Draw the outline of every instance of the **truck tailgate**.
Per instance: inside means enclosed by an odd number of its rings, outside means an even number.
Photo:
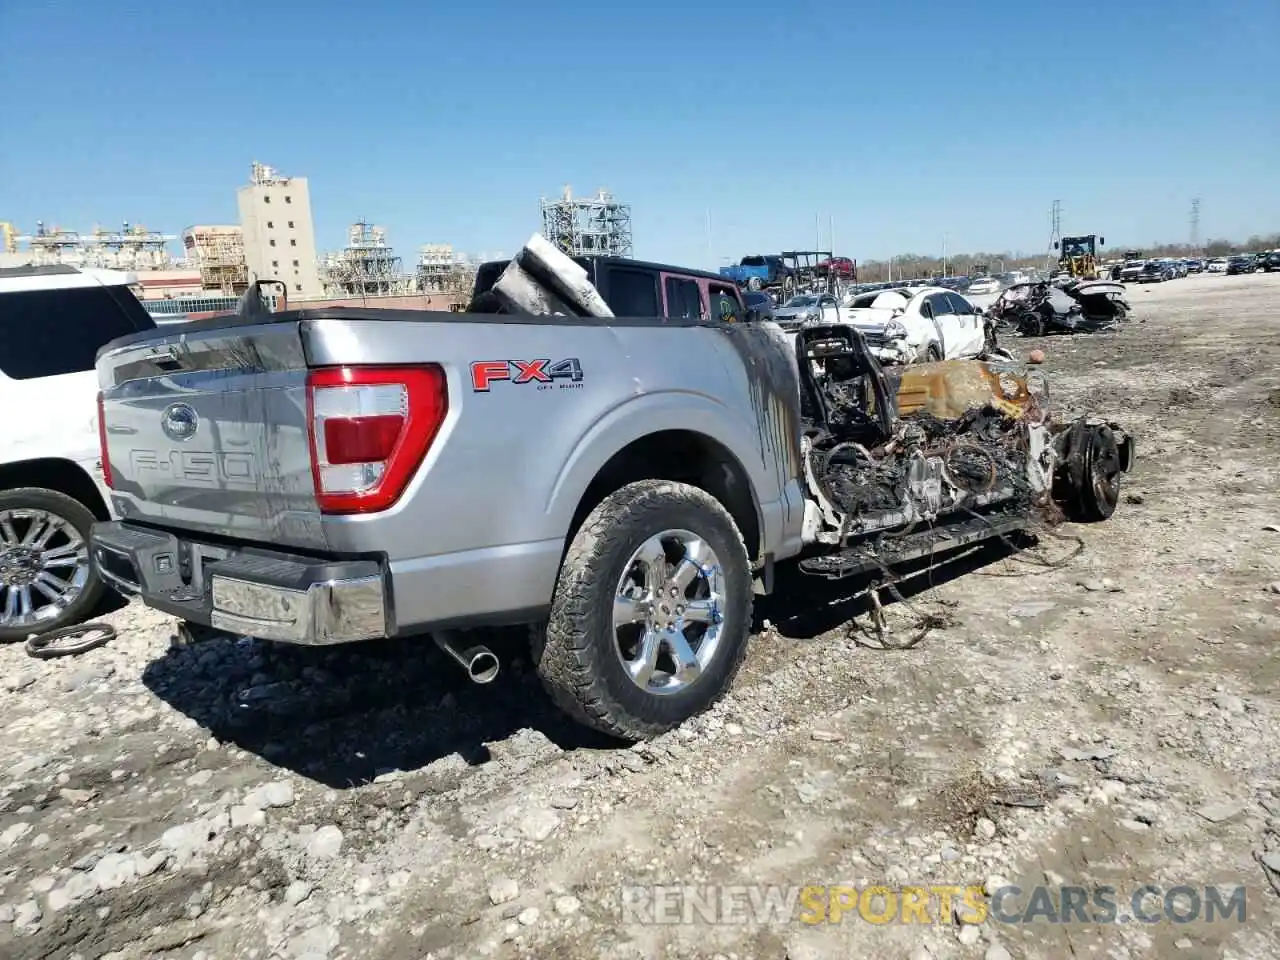
[[[97,362],[104,432],[117,510],[123,519],[149,521],[171,527],[304,548],[325,548],[311,465],[306,386],[307,362],[297,321],[177,333],[104,350]]]

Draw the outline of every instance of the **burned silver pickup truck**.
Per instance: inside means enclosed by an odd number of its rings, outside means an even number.
[[[715,274],[612,257],[570,259],[536,236],[513,261],[482,266],[468,311],[459,314],[331,307],[270,313],[250,293],[240,314],[115,341],[98,355],[102,458],[118,521],[94,526],[91,554],[104,580],[181,619],[226,632],[300,644],[333,644],[390,636],[431,636],[480,683],[494,679],[499,663],[472,628],[528,624],[535,669],[554,700],[579,721],[619,736],[639,739],[669,729],[713,703],[733,681],[749,637],[753,591],[771,590],[776,564],[798,562],[805,573],[834,578],[926,553],[939,553],[1031,524],[1056,501],[1084,520],[1113,512],[1133,445],[1116,425],[1086,420],[1056,424],[1044,399],[1019,373],[965,360],[923,365],[890,375],[880,368],[857,330],[847,325],[805,328],[795,341],[747,308],[737,288]]]

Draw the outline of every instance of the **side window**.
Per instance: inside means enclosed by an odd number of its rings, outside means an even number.
[[[734,291],[713,283],[709,288],[711,304],[711,320],[729,323],[739,322],[743,319],[740,303]]]
[[[700,290],[697,281],[668,277],[664,280],[667,305],[666,317],[696,320],[701,319],[703,312]]]
[[[9,293],[0,297],[0,320],[6,332],[0,339],[0,372],[15,380],[27,380],[93,370],[98,349],[110,341],[154,326],[140,306],[134,308],[135,317],[125,310],[108,289],[101,287]],[[126,289],[122,295],[132,298]]]
[[[940,317],[953,312],[945,294],[932,294],[927,297],[932,309],[932,315],[935,317]]]
[[[609,271],[608,293],[607,302],[614,315],[620,317],[659,317],[660,313],[656,276],[651,273],[634,270],[614,268]]]
[[[951,312],[960,316],[968,316],[973,314],[973,309],[971,304],[961,295],[954,293],[946,294],[951,306]]]

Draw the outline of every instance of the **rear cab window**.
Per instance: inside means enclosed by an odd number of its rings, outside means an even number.
[[[31,380],[93,370],[98,350],[116,338],[155,328],[155,324],[126,286],[61,288],[0,293],[0,373],[13,380]]]
[[[699,285],[696,280],[671,276],[667,276],[664,281],[664,289],[666,300],[666,316],[671,319],[700,320],[705,314]]]
[[[656,274],[648,272],[615,267],[609,269],[606,302],[616,317],[658,317],[662,315],[659,302]]]

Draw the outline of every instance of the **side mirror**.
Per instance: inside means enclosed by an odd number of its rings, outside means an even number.
[[[762,318],[760,311],[756,308],[747,308],[744,317],[744,322],[751,323],[759,322]]]
[[[1098,244],[1100,246],[1105,246],[1105,237],[1099,237]]]
[[[1058,241],[1054,241],[1052,246],[1054,250],[1058,250],[1059,249],[1059,245]]]
[[[974,313],[979,316],[984,315],[985,311],[983,307],[979,306],[974,306]]]

